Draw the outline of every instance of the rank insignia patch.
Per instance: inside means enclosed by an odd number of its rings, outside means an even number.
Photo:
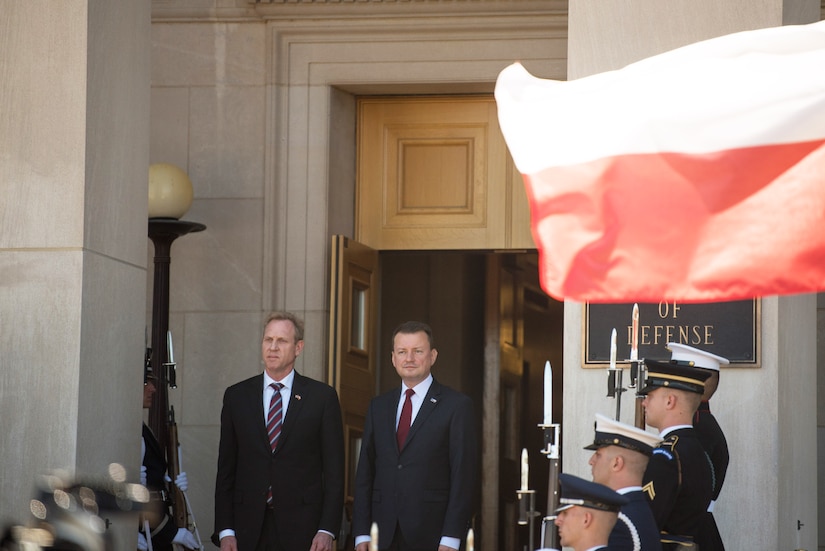
[[[642,491],[646,493],[647,494],[650,501],[653,501],[655,498],[655,494],[654,485],[653,481],[649,482],[643,486]]]

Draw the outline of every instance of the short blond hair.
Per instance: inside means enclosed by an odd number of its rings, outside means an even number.
[[[295,340],[296,343],[303,340],[304,336],[304,322],[298,316],[293,313],[284,311],[276,311],[269,314],[263,325],[262,331],[265,331],[266,327],[273,321],[288,321],[292,323],[294,328]]]

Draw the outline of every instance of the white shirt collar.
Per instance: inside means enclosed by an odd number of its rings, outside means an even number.
[[[266,371],[263,372],[264,378],[264,387],[265,389],[275,382],[279,382],[287,389],[291,390],[294,380],[295,375],[295,371],[293,368],[288,375],[279,381],[276,381],[270,377]]]
[[[692,425],[676,425],[674,426],[668,427],[664,429],[660,432],[660,438],[664,438],[669,434],[674,431],[687,428],[693,428]]]
[[[413,387],[409,387],[404,383],[402,383],[401,395],[403,396],[408,388],[413,388],[416,395],[423,399],[426,395],[433,382],[433,378],[431,373],[427,378],[419,383]]]

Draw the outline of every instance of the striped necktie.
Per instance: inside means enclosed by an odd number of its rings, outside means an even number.
[[[281,431],[283,415],[282,398],[280,390],[285,386],[280,383],[271,383],[270,385],[274,390],[270,403],[267,418],[267,430],[271,449],[273,454],[277,448],[277,444]],[[267,504],[271,504],[273,500],[271,486],[267,495]]]
[[[272,383],[271,386],[274,390],[270,403],[267,419],[267,430],[271,449],[273,452],[277,449],[277,444],[281,431],[283,416],[281,389],[285,386],[280,383]]]

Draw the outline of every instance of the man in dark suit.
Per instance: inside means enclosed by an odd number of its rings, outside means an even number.
[[[270,315],[264,326],[262,352],[265,369],[263,373],[229,387],[224,394],[215,496],[215,533],[212,540],[225,551],[331,551],[342,520],[344,464],[342,417],[337,393],[330,386],[300,375],[293,367],[304,346],[302,321],[291,313],[279,312]]]
[[[663,440],[654,450],[643,477],[643,489],[646,493],[662,536],[663,550],[679,549],[681,545],[694,543],[704,521],[707,509],[712,498],[713,484],[710,462],[691,424],[701,399],[708,374],[702,370],[674,364],[645,360],[647,375],[644,386],[639,392],[645,396],[643,404],[647,424],[658,429]]]
[[[721,366],[730,364],[729,359],[692,347],[677,343],[668,343],[667,348],[671,350],[671,363],[688,366],[707,371],[711,375],[705,382],[705,388],[699,408],[693,418],[693,425],[699,440],[709,457],[713,468],[713,480],[714,484],[712,500],[696,540],[702,551],[724,551],[724,545],[713,514],[714,506],[721,492],[729,462],[729,452],[725,436],[718,422],[710,410],[709,401],[718,387]]]
[[[405,322],[395,329],[392,339],[392,362],[402,381],[401,387],[372,399],[368,409],[357,470],[354,500],[353,529],[357,551],[367,551],[371,524],[377,523],[380,550],[405,551],[449,551],[458,549],[469,528],[478,485],[479,465],[478,439],[473,404],[469,397],[439,383],[431,376],[431,369],[437,358],[429,325],[418,322]]]
[[[658,436],[630,425],[619,422],[596,413],[596,420],[594,442],[584,448],[595,451],[589,461],[594,482],[601,483],[629,499],[628,503],[622,506],[619,513],[619,519],[610,533],[608,546],[611,551],[630,551],[637,549],[644,551],[661,551],[660,534],[650,506],[641,486],[644,473],[653,450],[661,441]]]

